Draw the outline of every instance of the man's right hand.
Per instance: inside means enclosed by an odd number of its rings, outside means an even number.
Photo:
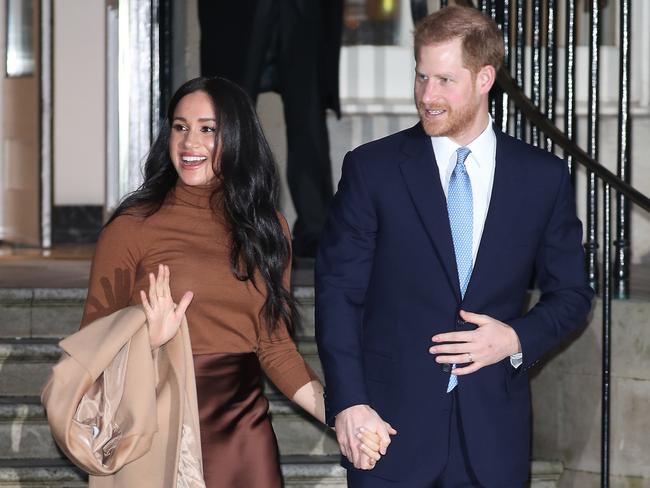
[[[396,435],[397,431],[380,417],[369,405],[355,405],[340,412],[335,419],[335,427],[337,438],[342,454],[358,469],[373,469],[375,461],[362,451],[360,447],[361,443],[357,436],[361,428],[363,428],[370,432],[376,432],[380,440],[379,449],[380,455],[385,455],[389,444],[391,435]]]

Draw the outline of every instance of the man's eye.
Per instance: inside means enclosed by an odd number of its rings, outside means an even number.
[[[428,79],[427,75],[422,74],[418,74],[418,79],[421,81],[426,81]]]

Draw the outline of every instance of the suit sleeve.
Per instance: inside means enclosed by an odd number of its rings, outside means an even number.
[[[543,234],[543,239],[538,250],[535,265],[538,286],[541,292],[541,299],[528,313],[510,324],[518,334],[523,354],[523,371],[537,363],[542,356],[563,342],[569,335],[585,325],[594,292],[587,284],[585,266],[585,259],[582,243],[582,225],[576,215],[575,203],[567,168],[562,164],[560,179],[553,209]]]
[[[362,356],[362,333],[365,296],[373,263],[378,225],[376,214],[360,165],[353,152],[346,155],[343,164],[342,177],[331,207],[329,217],[321,237],[316,264],[316,337],[326,383],[326,420],[329,425],[333,425],[335,416],[341,411],[353,405],[370,404],[365,386]]]

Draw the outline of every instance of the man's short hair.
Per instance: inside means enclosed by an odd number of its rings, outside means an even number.
[[[498,71],[504,60],[504,43],[502,34],[494,20],[473,7],[447,6],[425,17],[416,25],[414,33],[414,45],[416,62],[421,47],[451,41],[457,38],[462,40],[463,65],[475,75],[483,66],[490,65]]]

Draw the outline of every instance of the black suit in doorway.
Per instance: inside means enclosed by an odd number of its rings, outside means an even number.
[[[293,229],[295,256],[315,256],[319,235],[326,218],[327,209],[333,193],[333,188],[326,121],[326,109],[330,108],[339,116],[338,68],[342,26],[343,0],[247,0],[229,1],[199,0],[199,18],[201,29],[201,71],[204,76],[224,76],[243,86],[255,101],[258,94],[267,91],[276,91],[282,96],[287,133],[287,176],[290,193],[297,213],[297,219]]]

